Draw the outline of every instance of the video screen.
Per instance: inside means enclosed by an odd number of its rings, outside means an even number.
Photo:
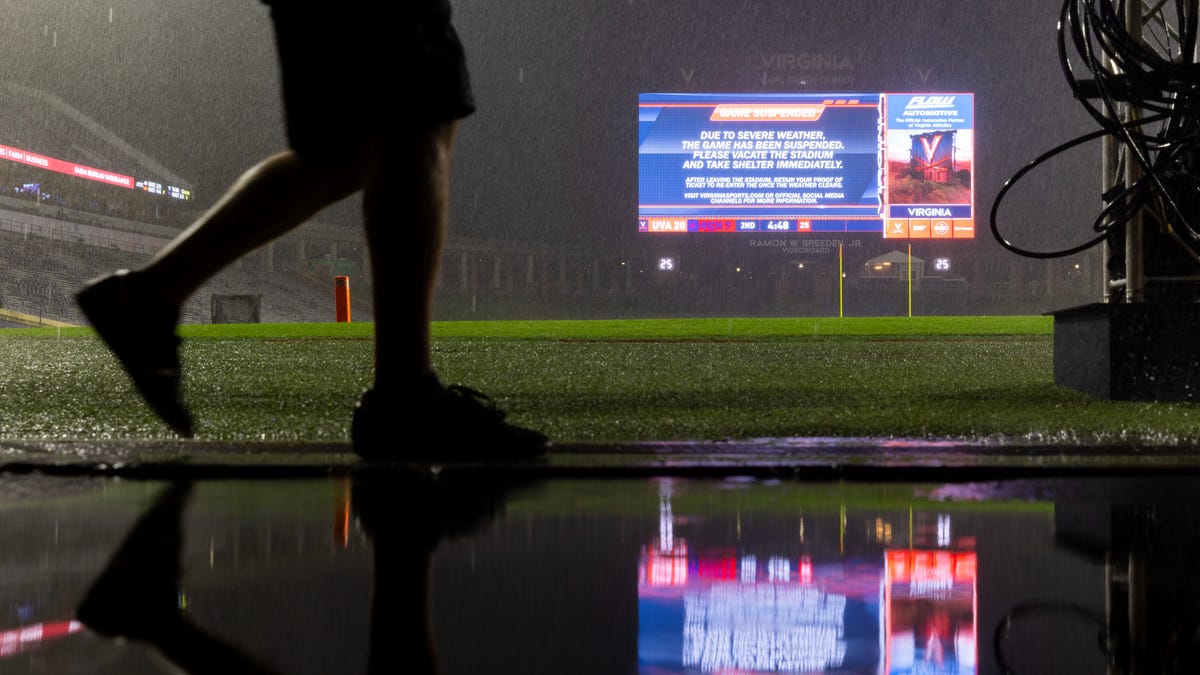
[[[975,235],[974,192],[974,101],[971,93],[644,93],[639,96],[639,233],[726,232],[830,233],[845,232],[876,233],[887,239],[972,239]]]

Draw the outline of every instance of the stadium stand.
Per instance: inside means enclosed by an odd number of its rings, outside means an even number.
[[[191,191],[191,183],[130,145],[52,93],[8,82],[0,82],[0,151],[0,192],[0,309],[49,321],[80,324],[83,320],[74,303],[74,294],[85,281],[118,268],[137,268],[189,223],[198,207],[192,203],[149,190],[106,184],[46,166],[46,159],[90,168]],[[211,295],[259,295],[261,322],[317,322],[334,320],[332,268],[349,264],[360,270],[363,261],[338,259],[329,252],[362,249],[359,232],[314,223],[267,247],[214,277],[195,294],[183,311],[182,323],[209,323],[212,319]],[[372,320],[368,278],[357,279],[353,310],[354,320]],[[310,264],[306,251],[318,256]]]
[[[0,265],[0,308],[50,321],[81,322],[72,296],[85,281],[118,268],[137,268],[191,223],[213,195],[191,195],[191,201],[167,196],[171,185],[190,192],[192,183],[125,141],[53,93],[0,80]],[[603,318],[684,314],[701,316],[727,307],[696,306],[711,295],[678,292],[674,286],[659,288],[661,280],[625,264],[627,254],[568,243],[455,237],[448,236],[438,283],[434,320],[561,318]],[[371,285],[365,246],[360,226],[312,221],[226,268],[195,294],[183,311],[183,323],[212,322],[212,295],[261,296],[259,318],[264,323],[335,321],[333,284],[335,276],[351,275],[351,313],[354,321],[372,321]],[[78,175],[92,169],[142,182],[145,190]],[[67,166],[46,167],[47,157]],[[747,312],[754,307],[737,304],[733,309]]]

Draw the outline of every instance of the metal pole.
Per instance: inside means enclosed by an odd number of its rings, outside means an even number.
[[[1118,150],[1115,137],[1111,135],[1105,135],[1102,140],[1101,156],[1102,172],[1102,194],[1107,194],[1118,182],[1116,174]],[[1111,303],[1113,299],[1113,276],[1108,264],[1112,251],[1107,237],[1102,244],[1101,270],[1102,274],[1102,302]],[[1106,199],[1104,206],[1109,206]]]
[[[912,262],[911,243],[908,244],[907,271],[908,299],[908,317],[912,318]]]
[[[1131,215],[1125,231],[1125,246],[1126,272],[1125,297],[1127,303],[1138,303],[1144,301],[1145,278],[1143,252],[1143,221],[1140,211]],[[1142,29],[1141,12],[1141,0],[1125,0],[1125,18],[1127,33],[1131,38],[1140,42]],[[1135,161],[1133,148],[1127,147],[1125,151],[1124,174],[1126,187],[1132,187],[1142,177],[1140,165]],[[1131,123],[1140,118],[1140,112],[1131,102],[1125,105],[1125,121]]]
[[[844,275],[843,270],[843,248],[842,244],[839,244],[838,251],[838,283],[839,305],[839,318],[844,318],[843,279]]]

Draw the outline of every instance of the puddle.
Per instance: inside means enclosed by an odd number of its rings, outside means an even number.
[[[790,481],[764,478],[634,479],[555,479],[509,486],[478,476],[391,476],[371,478],[200,481],[188,484],[123,479],[10,476],[0,481],[0,515],[5,573],[0,578],[0,673],[174,673],[171,658],[193,673],[232,672],[235,664],[280,673],[444,672],[469,673],[996,673],[1102,672],[1136,658],[1144,672],[1193,672],[1199,594],[1192,586],[1200,528],[1189,479],[1058,479],[936,484]],[[141,639],[119,640],[92,629],[96,626],[140,633]],[[97,601],[82,624],[75,611],[90,590]]]

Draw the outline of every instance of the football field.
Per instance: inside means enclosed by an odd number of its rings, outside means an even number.
[[[694,441],[811,437],[942,439],[1013,439],[1060,444],[1126,443],[1179,444],[1200,437],[1200,408],[1191,403],[1106,401],[1054,384],[1051,316],[1005,316],[1001,317],[936,317],[458,322],[434,323],[435,361],[446,384],[462,384],[488,394],[518,424],[538,428],[559,442]],[[183,325],[185,396],[197,421],[197,439],[219,441],[347,441],[351,409],[372,377],[372,324],[366,323]],[[144,406],[109,353],[88,328],[19,328],[0,331],[0,433],[4,439],[104,440],[173,438],[173,434]],[[397,436],[403,436],[403,411],[397,411]]]

